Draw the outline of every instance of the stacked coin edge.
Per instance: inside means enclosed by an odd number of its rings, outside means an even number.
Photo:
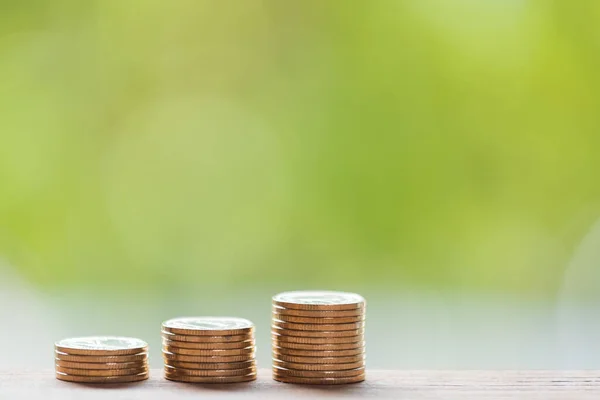
[[[148,344],[140,339],[132,338],[103,336],[105,337],[89,337],[65,339],[55,343],[55,372],[56,378],[63,381],[85,383],[102,383],[106,384],[135,382],[145,380],[149,378],[148,353]],[[105,343],[121,343],[125,346],[104,346]]]
[[[230,320],[240,320],[248,322],[248,326],[237,329],[191,329],[173,327],[172,321],[182,320],[186,318],[165,321],[162,325],[161,333],[162,337],[162,352],[164,363],[164,375],[167,380],[190,383],[238,383],[256,380],[256,373],[254,325],[249,321],[236,318]],[[210,321],[210,317],[198,317],[199,320],[205,319]],[[226,321],[228,317],[218,317]]]
[[[272,337],[272,359],[273,379],[287,383],[330,385],[352,383],[357,383],[365,380],[365,348],[364,333],[366,309],[366,301],[360,295],[340,292],[288,292],[273,296],[271,333]],[[294,296],[287,296],[289,293],[302,298],[303,293],[317,298],[320,296],[351,299],[351,301],[338,303],[324,301],[321,305],[318,300],[313,303],[293,300]]]

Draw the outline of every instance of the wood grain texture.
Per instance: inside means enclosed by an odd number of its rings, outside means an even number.
[[[146,400],[161,399],[262,399],[331,398],[361,399],[367,398],[467,400],[508,399],[546,400],[559,399],[600,399],[600,371],[367,371],[367,381],[357,384],[331,387],[294,385],[275,382],[271,379],[270,370],[262,369],[259,373],[259,379],[252,383],[211,385],[186,384],[167,381],[162,376],[162,370],[152,370],[150,380],[138,383],[115,385],[87,385],[64,382],[55,379],[53,371],[0,371],[0,399],[41,399],[45,400],[64,399],[142,399]]]

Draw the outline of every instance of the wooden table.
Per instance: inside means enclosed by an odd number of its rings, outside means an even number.
[[[56,381],[52,370],[42,371],[0,371],[0,399],[41,399],[45,400],[62,399],[142,399],[146,400],[195,399],[284,399],[309,398],[316,400],[323,398],[344,398],[353,399],[370,398],[467,400],[472,399],[524,399],[531,400],[574,399],[600,399],[600,371],[402,371],[368,371],[367,381],[357,384],[330,387],[286,384],[276,382],[271,379],[269,370],[259,370],[259,377],[256,382],[225,385],[204,385],[175,383],[163,379],[160,370],[152,370],[151,378],[144,382],[120,385],[85,385]]]

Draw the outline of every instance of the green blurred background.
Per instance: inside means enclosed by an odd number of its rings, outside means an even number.
[[[0,0],[0,254],[11,273],[33,292],[64,299],[65,293],[85,293],[95,301],[108,291],[124,299],[163,298],[194,292],[226,297],[268,289],[324,288],[395,294],[409,292],[521,298],[553,304],[563,289],[565,272],[580,242],[600,215],[600,1],[455,0],[203,1],[58,0],[40,1]],[[573,295],[595,295],[597,286],[587,291],[572,290]]]
[[[597,118],[600,107],[600,2],[455,1],[107,1],[3,1],[0,16],[0,243],[2,254],[30,281],[49,287],[95,284],[173,287],[200,277],[225,286],[294,279],[297,284],[319,284],[334,279],[341,284],[444,286],[457,289],[513,291],[544,296],[553,295],[574,246],[596,216],[600,199],[600,125]]]

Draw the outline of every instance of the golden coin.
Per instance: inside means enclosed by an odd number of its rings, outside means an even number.
[[[82,337],[65,339],[55,343],[55,350],[59,352],[71,355],[109,356],[128,355],[138,354],[147,351],[148,347],[147,343],[139,339],[126,337],[100,336],[95,337]]]
[[[226,335],[238,335],[249,334],[254,331],[254,324],[250,321],[246,319],[233,317],[185,317],[183,318],[176,318],[163,322],[162,327],[163,331],[179,335],[211,336]]]
[[[215,363],[204,363],[184,362],[172,360],[165,360],[165,366],[177,368],[191,369],[202,370],[214,370],[237,369],[242,369],[246,368],[255,367],[256,363],[254,359],[253,360],[241,362]]]
[[[351,343],[355,343],[364,342],[364,337],[362,334],[353,336],[341,337],[304,337],[283,335],[279,333],[272,332],[272,338],[274,341],[290,343],[307,344],[334,344]]]
[[[134,382],[148,379],[149,375],[148,373],[138,374],[139,375],[119,376],[100,377],[94,376],[77,376],[56,372],[56,378],[60,380],[72,382],[87,383],[104,383],[108,384],[113,383],[123,383]]]
[[[326,385],[332,385],[345,384],[356,383],[361,382],[365,380],[365,374],[351,377],[339,378],[306,378],[296,377],[282,376],[277,374],[273,374],[273,379],[281,382],[288,383],[303,384]]]
[[[292,343],[278,340],[274,338],[273,341],[273,345],[281,348],[288,349],[304,350],[317,351],[332,351],[345,350],[360,349],[364,349],[365,342],[346,343],[338,344],[327,344],[323,345],[319,344],[304,344]]]
[[[278,326],[272,325],[272,334],[276,334],[284,336],[308,337],[323,338],[345,337],[363,335],[364,333],[364,328],[358,329],[347,330],[333,331],[321,331],[299,330],[295,330],[286,328],[282,328]]]
[[[106,363],[129,362],[142,361],[148,359],[148,353],[142,353],[134,355],[116,356],[87,356],[71,355],[59,352],[55,352],[55,358],[64,361],[78,362],[89,363]]]
[[[317,364],[330,364],[347,363],[364,362],[366,356],[363,354],[351,356],[333,357],[313,357],[291,356],[286,355],[273,351],[273,358],[281,361],[294,363]]]
[[[305,371],[291,370],[278,367],[273,367],[273,373],[280,376],[285,377],[293,377],[318,378],[333,378],[350,377],[357,376],[365,374],[365,368],[363,367],[349,370],[333,371]]]
[[[192,349],[217,350],[235,349],[239,349],[254,346],[255,343],[254,340],[226,343],[209,343],[187,342],[171,341],[173,340],[163,339],[161,344],[168,346],[179,348]]]
[[[325,332],[338,331],[347,331],[359,329],[364,329],[365,323],[363,322],[354,323],[338,324],[313,324],[293,323],[272,319],[272,325],[279,328],[285,329],[305,331],[316,331],[320,332],[327,331]]]
[[[273,346],[273,352],[284,355],[290,356],[313,357],[342,357],[360,355],[364,355],[365,351],[364,348],[360,348],[347,350],[323,351],[319,350],[306,350],[290,349]]]
[[[283,314],[273,313],[272,315],[272,319],[286,322],[304,324],[339,324],[358,323],[362,323],[366,320],[364,316],[342,317],[325,318],[321,317],[305,317],[291,316]]]
[[[186,362],[209,363],[217,363],[238,362],[242,362],[249,361],[254,359],[254,353],[244,355],[230,356],[219,356],[208,357],[197,356],[183,355],[162,351],[163,357],[168,360],[173,360]]]
[[[366,307],[350,310],[334,311],[304,310],[290,309],[274,305],[273,304],[272,309],[272,313],[293,316],[303,317],[320,318],[326,318],[349,317],[353,317],[364,316],[366,311]]]
[[[191,349],[168,346],[163,345],[163,349],[164,351],[176,354],[199,356],[209,357],[210,356],[226,356],[245,355],[254,354],[255,350],[254,346],[238,349],[214,350],[216,349]]]
[[[177,335],[163,330],[161,333],[163,338],[168,340],[181,342],[200,343],[223,343],[238,342],[243,341],[254,340],[254,333],[252,332],[246,334],[238,335],[225,335],[205,336],[183,335]]]
[[[365,300],[362,296],[353,293],[326,291],[296,291],[294,292],[286,292],[275,295],[272,300],[274,305],[290,309],[309,310],[324,310],[328,311],[339,310],[351,310],[364,308],[366,304]]]
[[[148,367],[137,368],[129,369],[120,369],[110,370],[102,369],[98,370],[80,369],[67,368],[56,365],[56,372],[67,374],[73,376],[93,376],[102,377],[113,376],[132,375],[136,375],[148,372]]]
[[[66,368],[84,369],[93,370],[114,370],[118,369],[139,368],[143,368],[148,366],[148,363],[145,361],[134,362],[118,363],[86,363],[72,362],[56,359],[55,361],[56,365]]]
[[[209,370],[187,369],[168,367],[170,366],[165,366],[165,373],[175,376],[179,375],[188,376],[220,377],[231,376],[240,376],[252,374],[256,374],[256,367],[252,367],[240,369],[235,369],[217,370],[219,369]]]
[[[303,370],[312,371],[329,371],[350,370],[364,367],[365,365],[364,360],[360,362],[348,363],[324,364],[316,364],[298,363],[286,362],[275,359],[272,359],[273,367],[279,367],[287,369]]]
[[[196,383],[212,383],[216,384],[231,383],[236,383],[254,381],[257,377],[256,373],[247,375],[239,376],[213,377],[190,376],[169,374],[165,373],[165,378],[169,380],[181,382]]]

